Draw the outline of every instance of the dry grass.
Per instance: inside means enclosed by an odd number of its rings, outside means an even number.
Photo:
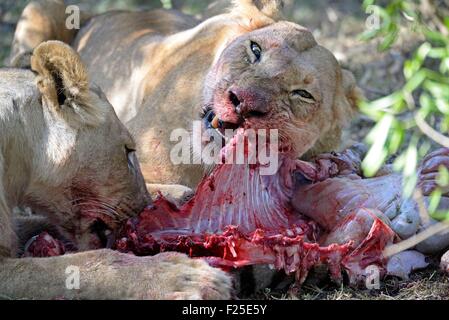
[[[339,286],[330,283],[318,285],[306,283],[296,294],[281,292],[275,292],[268,290],[257,295],[253,298],[273,300],[370,300],[449,300],[449,277],[435,268],[430,268],[425,271],[414,273],[409,281],[405,281],[394,278],[390,278],[386,279],[382,282],[380,290],[370,290],[358,288],[353,288],[343,285]]]

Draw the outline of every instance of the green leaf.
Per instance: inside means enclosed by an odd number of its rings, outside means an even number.
[[[419,145],[418,154],[420,158],[421,158],[427,155],[430,151],[432,146],[430,142],[426,139],[423,142],[422,140],[420,147]]]
[[[449,170],[444,166],[440,166],[439,169],[439,171],[436,182],[441,187],[445,187],[449,186]]]
[[[419,99],[421,107],[421,111],[423,114],[424,119],[429,114],[436,109],[435,103],[434,102],[427,93],[422,93],[424,94],[421,94]]]
[[[404,178],[403,188],[405,196],[411,196],[418,180],[417,171],[419,160],[428,153],[431,145],[430,141],[418,127],[415,121],[415,115],[427,120],[430,126],[444,134],[449,133],[449,37],[424,22],[419,6],[420,0],[397,0],[385,1],[363,0],[364,6],[376,6],[376,11],[381,17],[380,29],[364,31],[362,38],[380,40],[379,50],[386,50],[394,44],[402,27],[406,26],[410,32],[417,32],[421,39],[424,35],[424,41],[414,52],[411,58],[405,61],[403,71],[405,78],[405,84],[401,86],[392,93],[375,101],[362,103],[360,108],[363,113],[374,119],[377,123],[368,136],[366,140],[372,146],[362,164],[365,175],[369,177],[374,175],[390,155],[400,153],[395,159],[393,166],[395,170],[402,171]],[[445,168],[440,173],[437,179],[437,183],[449,186],[449,169]],[[437,211],[440,194],[435,193],[433,205]],[[411,134],[413,139],[402,153],[404,143]],[[444,23],[449,31],[449,17],[444,17]],[[438,212],[442,217],[449,218],[448,212]]]
[[[425,70],[421,70],[417,72],[407,81],[407,82],[404,87],[403,90],[409,93],[411,93],[419,87],[423,82],[426,78],[426,74]]]
[[[393,30],[388,33],[385,37],[381,43],[378,48],[379,51],[385,51],[389,49],[396,40],[398,36],[398,32],[399,33],[396,25],[394,25]]]
[[[447,101],[444,99],[438,98],[437,100],[436,98],[435,104],[439,111],[444,114],[447,115],[449,114],[449,101]]]
[[[414,174],[410,176],[404,176],[404,182],[403,193],[406,198],[410,198],[412,195],[415,189],[418,179],[417,174]]]
[[[392,94],[371,102],[363,103],[360,106],[362,111],[369,110],[371,111],[376,110],[380,110],[384,111],[389,107],[403,99],[403,96],[401,92],[396,92]]]
[[[394,160],[393,165],[393,170],[397,172],[402,171],[405,165],[405,153],[402,153]]]
[[[445,84],[433,81],[427,80],[423,83],[423,87],[429,91],[433,96],[435,98],[441,98],[443,99],[448,96],[449,92],[449,86],[445,85]]]
[[[406,152],[405,158],[406,157],[405,165],[403,170],[403,174],[406,176],[410,176],[416,173],[417,169],[418,159],[418,153],[417,146],[415,143],[411,143]]]
[[[431,193],[429,202],[428,211],[431,215],[435,213],[438,208],[442,195],[442,193],[441,189],[438,188]]]
[[[430,212],[430,217],[435,220],[440,221],[448,221],[449,219],[449,211],[445,210],[436,210],[435,212],[431,213]]]
[[[393,123],[394,119],[392,115],[386,114],[374,128],[370,133],[367,138],[372,144],[372,145],[367,155],[362,164],[362,167],[366,176],[371,177],[375,175],[384,163],[388,155],[385,145],[388,137],[388,134]]]
[[[449,87],[449,78],[446,76],[432,70],[426,68],[422,68],[422,69],[426,74],[426,75],[429,79],[438,83],[441,85],[443,85]]]
[[[363,3],[363,8],[366,9],[366,7],[367,7],[374,4],[375,1],[373,0],[364,0]]]
[[[419,47],[416,53],[416,57],[421,63],[424,61],[431,50],[432,48],[431,44],[427,42],[425,42]]]
[[[172,4],[171,0],[161,0],[161,4],[162,3],[164,9],[172,9]]]
[[[383,29],[371,29],[365,31],[358,36],[358,40],[361,41],[368,41],[375,38],[376,37],[382,33],[381,30]]]
[[[433,48],[429,51],[428,55],[430,58],[439,59],[440,59],[444,57],[449,56],[449,55],[446,48]]]
[[[414,60],[408,60],[404,62],[404,74],[406,79],[410,79],[413,75],[414,73],[418,71],[421,65],[420,64],[417,60],[413,59]]]
[[[424,32],[424,34],[428,41],[432,42],[435,44],[447,44],[449,41],[442,33],[434,31],[428,30],[430,29],[425,29]]]
[[[448,132],[449,130],[449,115],[445,115],[442,120],[441,125],[441,132]]]
[[[389,141],[388,150],[389,154],[393,154],[397,153],[404,140],[405,136],[405,129],[398,125],[392,130],[391,136]]]
[[[449,31],[449,17],[447,16],[445,17],[444,18],[444,24]]]
[[[448,53],[446,58],[442,59],[440,67],[440,71],[441,73],[445,73],[449,72],[449,53]]]

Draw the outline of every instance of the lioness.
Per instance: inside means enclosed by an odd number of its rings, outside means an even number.
[[[288,135],[296,142],[295,149],[298,158],[336,149],[340,142],[342,129],[351,117],[359,93],[352,74],[342,69],[332,54],[316,42],[310,31],[296,24],[283,21],[281,11],[283,2],[279,0],[237,0],[230,11],[201,22],[175,11],[160,10],[140,12],[111,12],[93,17],[82,25],[81,29],[70,43],[79,52],[95,82],[104,90],[120,118],[135,137],[145,179],[152,183],[180,184],[195,187],[204,173],[204,166],[191,164],[173,165],[169,154],[173,146],[170,136],[173,130],[179,128],[191,129],[193,120],[203,120],[203,126],[210,127],[212,119],[219,117],[220,130],[239,127],[244,119],[255,127],[280,129],[280,137]],[[65,9],[63,1],[32,1],[25,10],[17,28],[13,48],[14,61],[21,61],[26,52],[40,41],[59,36],[47,25],[63,29],[65,24],[62,13]],[[214,141],[221,141],[220,133],[216,133]],[[43,16],[47,22],[44,27],[40,22]]]
[[[75,51],[61,42],[50,41],[37,46],[31,59],[31,67],[37,74],[27,70],[9,69],[0,70],[0,297],[44,299],[52,298],[107,299],[140,298],[229,298],[230,280],[224,272],[211,268],[203,261],[189,259],[185,256],[173,253],[146,258],[140,258],[107,250],[100,250],[43,259],[31,258],[16,259],[18,244],[12,213],[13,206],[26,205],[46,215],[52,225],[56,226],[59,236],[80,251],[105,247],[108,232],[113,234],[119,223],[141,211],[150,201],[134,150],[135,144],[132,137],[118,119],[112,107],[98,88],[89,85],[86,69]],[[80,279],[79,291],[66,287],[67,271],[74,272],[78,267]]]

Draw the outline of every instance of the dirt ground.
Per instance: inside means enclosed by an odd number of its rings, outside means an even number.
[[[377,52],[377,41],[363,42],[358,39],[359,33],[364,32],[367,15],[362,11],[361,0],[347,0],[343,1],[335,0],[286,0],[290,20],[300,23],[312,30],[319,43],[330,49],[345,68],[349,69],[355,74],[359,85],[364,91],[367,98],[374,99],[390,93],[403,84],[402,68],[404,60],[410,55],[411,50],[419,44],[419,37],[410,32],[404,31],[398,44],[389,51],[381,53]],[[395,279],[389,279],[383,282],[380,290],[369,291],[361,289],[353,289],[346,286],[336,286],[329,283],[321,284],[307,284],[297,293],[293,295],[267,290],[256,295],[255,298],[280,299],[334,299],[338,300],[347,299],[449,299],[449,277],[440,274],[435,266],[421,272],[414,274],[410,281],[399,281]],[[28,1],[20,0],[0,0],[0,67],[7,58],[15,27],[21,11]],[[90,0],[82,0],[76,1],[70,0],[66,3],[76,3],[81,5],[83,9],[95,12],[101,12],[112,9],[143,9],[161,6],[160,1],[154,0],[102,0],[98,1]],[[349,140],[362,141],[372,126],[372,121],[365,117],[360,116],[353,122],[347,143],[351,144]],[[175,1],[184,11],[200,17],[202,13],[211,1],[202,0]]]
[[[322,284],[318,285],[306,283],[297,294],[293,295],[279,292],[264,291],[263,296],[268,299],[290,299],[313,300],[445,300],[449,299],[449,279],[447,275],[441,274],[435,267],[431,267],[426,270],[414,273],[408,281],[400,280],[396,278],[389,278],[382,281],[379,290],[369,290],[361,288],[352,288],[344,285],[338,286],[334,284]]]

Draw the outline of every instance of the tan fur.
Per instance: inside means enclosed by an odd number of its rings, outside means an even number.
[[[194,194],[193,190],[187,187],[180,185],[155,184],[154,184],[147,184],[147,188],[149,191],[153,199],[155,199],[161,195],[165,198],[174,203],[179,207],[180,207],[185,203],[192,198]]]
[[[205,261],[190,259],[184,255],[176,253],[166,253],[151,257],[139,257],[108,250],[97,250],[58,257],[38,259],[32,258],[0,260],[1,267],[0,274],[0,294],[1,298],[40,299],[80,299],[84,300],[93,299],[166,299],[187,299],[191,300],[208,299],[230,299],[230,279],[222,270],[211,268]],[[67,275],[66,270],[70,267],[78,267],[80,274],[80,290],[70,290],[66,288]]]
[[[29,206],[41,214],[54,226],[63,240],[72,244],[80,251],[102,248],[101,238],[91,227],[99,219],[114,233],[124,220],[139,213],[150,201],[135,153],[127,151],[136,147],[133,138],[118,119],[112,107],[98,88],[89,86],[86,69],[75,51],[61,42],[49,41],[41,44],[37,47],[31,60],[36,75],[27,70],[7,69],[0,70],[0,297],[38,299],[77,298],[81,299],[108,298],[122,299],[129,298],[229,298],[231,280],[222,271],[213,269],[201,261],[192,261],[182,254],[164,255],[142,259],[106,250],[94,251],[46,259],[16,259],[18,244],[12,216],[13,208],[17,206]],[[81,283],[80,290],[69,290],[66,286],[66,270],[68,266],[80,267]]]
[[[41,43],[47,40],[59,40],[68,43],[73,40],[77,30],[65,28],[66,15],[65,10],[66,7],[63,0],[36,0],[30,2],[25,8],[17,25],[13,43],[13,48],[10,55],[9,61],[9,65],[15,67],[29,67],[29,57],[34,49]],[[85,21],[91,16],[81,11],[81,22]]]
[[[58,103],[56,87],[52,73],[58,72],[64,85],[63,89],[66,95],[73,97],[73,99],[66,102],[68,105],[63,106],[69,109],[71,108],[79,114],[79,118],[84,124],[97,125],[105,120],[105,116],[103,110],[92,106],[92,102],[90,101],[88,77],[87,73],[78,55],[73,55],[67,54],[69,47],[58,42],[54,41],[48,41],[45,46],[40,46],[35,50],[31,59],[31,68],[40,75],[37,80],[37,84],[44,97],[47,101],[48,105],[56,109],[61,107]],[[69,117],[64,120],[69,121],[74,117]],[[77,104],[72,103],[73,100],[77,100]],[[81,108],[77,107],[79,105],[83,106]]]
[[[235,42],[241,47],[248,46],[248,41],[256,37],[262,42],[265,51],[269,51],[270,61],[264,63],[257,77],[246,72],[244,76],[232,75],[239,85],[249,88],[267,89],[278,112],[273,112],[271,126],[278,125],[285,129],[284,133],[297,141],[298,157],[309,156],[338,148],[341,138],[341,131],[349,121],[355,108],[357,93],[354,80],[350,73],[341,69],[332,54],[314,42],[312,34],[296,24],[282,22],[282,0],[236,0],[230,11],[210,18],[200,23],[173,11],[123,12],[112,12],[97,16],[81,28],[72,44],[86,63],[91,77],[105,92],[121,119],[136,138],[137,146],[143,173],[147,182],[165,184],[180,184],[195,188],[204,173],[202,165],[171,165],[170,151],[174,144],[170,139],[170,133],[177,128],[191,129],[193,120],[199,120],[198,114],[206,103],[211,90],[229,74],[222,73],[221,77],[212,77],[216,70],[232,65],[242,67],[242,57],[233,62],[228,47]],[[275,92],[287,86],[304,85],[301,81],[302,73],[309,69],[301,63],[302,56],[314,70],[311,75],[319,85],[316,93],[326,98],[321,105],[306,117],[302,114],[307,108],[296,107],[300,113],[282,112],[281,101],[286,97]],[[290,42],[291,50],[281,50],[276,47]],[[296,53],[295,68],[290,68],[291,59]]]
[[[273,22],[278,21],[283,19],[283,14],[282,10],[284,6],[284,0],[233,0],[233,4],[234,8],[230,12],[239,12],[243,15],[247,17],[255,17],[254,21],[260,21],[264,19],[261,15],[264,15],[267,22],[265,25]],[[262,26],[262,22],[258,22],[259,27]]]

